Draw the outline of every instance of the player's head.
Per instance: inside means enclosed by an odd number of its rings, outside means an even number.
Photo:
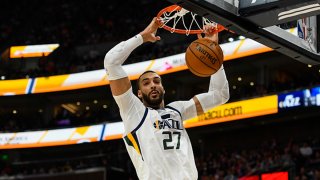
[[[164,104],[164,96],[165,92],[164,88],[162,84],[161,78],[156,72],[148,70],[141,74],[137,82],[138,96],[146,106],[151,107],[156,109],[161,107],[160,106]]]

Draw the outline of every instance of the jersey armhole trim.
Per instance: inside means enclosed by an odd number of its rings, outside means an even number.
[[[170,106],[165,106],[165,107],[175,111],[178,112],[179,116],[180,114],[181,120],[183,120],[182,117],[181,113],[176,109]]]
[[[147,116],[148,112],[148,108],[146,108],[144,113],[143,117],[138,125],[132,132],[133,134],[135,132],[141,127],[145,120]]]

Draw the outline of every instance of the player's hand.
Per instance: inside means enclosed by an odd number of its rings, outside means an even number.
[[[203,32],[205,36],[203,37],[202,34],[197,34],[197,35],[199,39],[201,38],[206,38],[211,40],[217,43],[218,43],[218,33],[216,29],[217,28],[211,25],[205,25],[203,29]]]
[[[151,23],[141,32],[140,33],[140,34],[143,38],[143,42],[155,42],[160,40],[161,39],[160,36],[156,36],[157,30],[158,29],[160,25],[159,26],[159,22],[158,22],[156,17],[154,17]]]

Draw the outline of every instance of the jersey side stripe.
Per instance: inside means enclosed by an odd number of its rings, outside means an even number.
[[[167,106],[165,107],[173,110],[179,113],[179,114],[182,120],[182,116],[180,112],[176,109],[170,106]]]
[[[144,113],[143,117],[137,127],[131,132],[124,137],[125,142],[130,146],[134,147],[134,148],[137,152],[140,156],[141,155],[143,161],[143,157],[142,156],[140,147],[139,142],[136,135],[136,131],[141,127],[145,120],[147,116],[148,112],[148,108],[146,108]]]
[[[147,107],[144,113],[143,117],[140,122],[138,126],[132,131],[132,133],[136,132],[142,125],[146,118],[148,113],[148,109]]]
[[[129,133],[128,135],[124,137],[124,138],[126,142],[129,146],[133,146],[134,148],[137,152],[142,158],[143,161],[143,155],[142,157],[140,145],[136,135],[136,133]]]
[[[132,142],[133,146],[138,153],[140,156],[141,154],[140,149],[137,143],[137,142],[133,136],[132,133],[130,133],[127,135],[130,141]]]

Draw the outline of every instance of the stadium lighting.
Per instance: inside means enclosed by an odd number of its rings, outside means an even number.
[[[81,102],[76,102],[76,106],[77,104],[79,107],[80,103]]]
[[[5,78],[5,76],[1,76],[1,80],[4,80]]]
[[[107,105],[103,105],[103,107],[105,110],[108,106]]]
[[[250,86],[254,86],[254,82],[250,82]]]
[[[311,68],[313,66],[309,64],[308,67]]]
[[[13,114],[17,114],[17,110],[13,110]]]
[[[229,42],[233,42],[235,40],[231,37],[229,38],[228,39]]]
[[[235,84],[234,86],[232,86],[233,89],[237,89],[236,88]]]
[[[240,77],[238,77],[238,81],[242,81],[242,78]]]
[[[96,104],[99,102],[96,100],[94,100],[93,103]]]
[[[10,58],[23,58],[36,57],[40,57],[47,56],[55,50],[61,45],[57,44],[41,44],[39,45],[33,45],[15,46],[11,46],[10,49]]]
[[[243,36],[239,36],[240,41],[241,40],[245,39],[245,37]]]

